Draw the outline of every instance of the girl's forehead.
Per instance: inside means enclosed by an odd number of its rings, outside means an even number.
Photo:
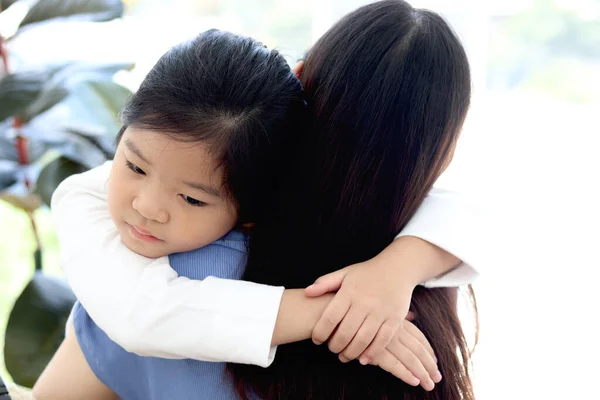
[[[121,143],[127,153],[132,154],[145,163],[149,167],[172,179],[180,180],[199,179],[221,179],[221,171],[209,144],[202,142],[184,142],[173,139],[171,135],[149,130],[128,128],[123,136]]]

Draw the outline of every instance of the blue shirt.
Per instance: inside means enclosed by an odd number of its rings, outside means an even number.
[[[125,400],[184,400],[188,399],[227,400],[238,398],[233,386],[232,381],[225,368],[226,364],[199,361],[188,359],[178,360],[139,356],[128,352],[110,339],[91,319],[81,304],[77,302],[73,312],[73,321],[77,339],[89,365],[97,377],[120,397]],[[221,239],[202,248],[190,252],[174,254],[169,256],[170,263],[180,276],[201,280],[209,276],[231,279],[240,279],[244,270],[246,258],[246,236],[239,232],[232,231]]]

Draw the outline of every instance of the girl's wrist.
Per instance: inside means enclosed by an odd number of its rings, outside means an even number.
[[[283,294],[271,343],[273,346],[305,340],[311,338],[313,329],[316,324],[330,302],[334,298],[334,293],[328,293],[318,297],[307,297],[304,293],[304,289],[286,289]]]
[[[412,236],[401,236],[395,240],[374,259],[378,263],[394,268],[399,271],[403,281],[408,284],[416,286],[428,280],[432,279],[449,271],[459,265],[461,261],[450,253],[420,238]]]

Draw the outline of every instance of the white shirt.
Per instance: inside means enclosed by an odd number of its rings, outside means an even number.
[[[270,345],[284,288],[242,281],[209,277],[200,281],[178,276],[169,263],[167,256],[152,260],[133,252],[122,243],[107,207],[106,184],[110,173],[111,161],[102,166],[68,178],[59,185],[52,198],[52,211],[61,248],[62,265],[69,283],[78,299],[98,326],[114,341],[127,350],[141,355],[175,359],[190,358],[199,360],[244,363],[266,367],[273,361],[276,349]],[[465,262],[459,267],[437,278],[424,283],[425,286],[456,286],[469,283],[479,274],[471,265],[476,262],[479,247],[473,240],[481,233],[474,227],[478,220],[474,209],[455,193],[433,189],[411,221],[398,236],[410,235],[422,238],[448,251]],[[147,307],[143,300],[150,296],[161,300],[152,303],[160,306]]]

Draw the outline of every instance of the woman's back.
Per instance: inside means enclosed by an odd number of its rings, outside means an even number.
[[[415,9],[403,1],[388,0],[362,7],[342,20],[323,36],[308,53],[301,78],[312,115],[312,125],[290,169],[288,183],[270,220],[256,226],[252,234],[249,259],[244,279],[291,288],[306,286],[323,274],[372,258],[388,245],[411,217],[449,161],[468,108],[470,96],[469,68],[464,49],[450,28],[437,14]],[[344,365],[325,347],[306,342],[281,346],[272,367],[265,370],[244,366],[231,366],[241,391],[250,386],[267,399],[471,399],[472,395],[468,373],[465,341],[456,313],[455,289],[417,289],[411,309],[418,315],[415,323],[428,338],[436,353],[443,379],[431,393],[409,386],[378,368],[352,362]]]

